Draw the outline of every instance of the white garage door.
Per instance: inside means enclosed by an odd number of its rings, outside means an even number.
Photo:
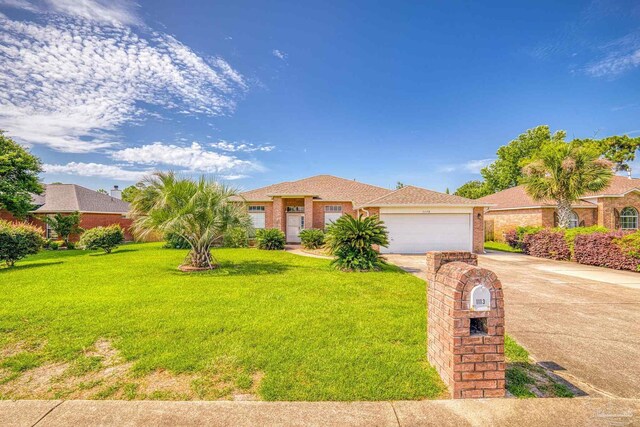
[[[453,213],[441,214],[420,214],[416,213],[406,214],[392,213],[394,214],[382,214],[381,218],[387,227],[389,234],[389,247],[380,249],[382,253],[423,253],[433,250],[459,250],[470,251],[472,246],[471,223],[470,214]]]

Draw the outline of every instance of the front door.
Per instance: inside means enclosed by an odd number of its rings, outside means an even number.
[[[304,227],[304,213],[287,213],[286,236],[287,242],[298,243],[301,241],[299,234]]]

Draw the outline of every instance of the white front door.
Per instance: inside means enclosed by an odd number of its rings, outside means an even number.
[[[286,236],[287,242],[298,243],[301,241],[299,234],[304,227],[304,213],[287,213]]]

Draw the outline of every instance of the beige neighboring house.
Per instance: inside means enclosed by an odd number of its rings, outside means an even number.
[[[570,227],[599,225],[612,230],[638,230],[638,214],[640,210],[640,179],[618,176],[614,176],[609,186],[603,190],[595,193],[587,194],[572,206],[573,212]],[[492,205],[487,210],[485,214],[486,240],[504,241],[504,233],[519,226],[533,226],[552,227],[557,226],[556,206],[554,201],[535,201],[527,193],[523,184],[479,199],[480,202]]]
[[[388,228],[390,244],[388,248],[381,248],[381,253],[424,253],[430,250],[461,250],[482,252],[484,243],[483,216],[486,203],[408,185],[396,191],[330,175],[319,175],[294,181],[279,183],[245,192],[241,194],[246,203],[255,228],[278,228],[284,232],[288,243],[300,242],[299,232],[306,228],[323,229],[342,215],[379,215]]]

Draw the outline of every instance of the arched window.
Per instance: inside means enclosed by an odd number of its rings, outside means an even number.
[[[633,207],[625,207],[620,213],[620,225],[621,229],[638,229],[638,211]]]
[[[569,224],[568,228],[575,228],[579,226],[579,218],[577,214],[573,211],[571,211],[569,218]]]

